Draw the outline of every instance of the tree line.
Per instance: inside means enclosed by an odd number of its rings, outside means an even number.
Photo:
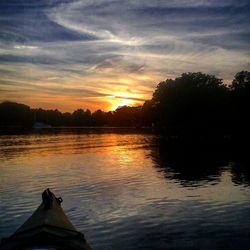
[[[89,109],[78,109],[71,113],[69,112],[61,112],[55,108],[55,110],[33,109],[26,105],[8,101],[0,103],[0,128],[32,128],[35,123],[41,123],[49,125],[53,127],[57,127],[61,126],[66,127],[78,127],[101,126],[126,126],[126,127],[143,125],[141,122],[141,106],[135,107],[123,106],[118,108],[114,111],[105,112],[101,110],[98,110],[92,113]]]
[[[168,79],[158,84],[152,96],[151,100],[145,101],[143,105],[135,107],[123,106],[118,108],[114,111],[105,112],[100,109],[92,113],[89,109],[78,109],[71,113],[67,112],[64,113],[57,110],[32,109],[26,105],[7,101],[0,103],[0,115],[1,119],[0,124],[1,127],[14,127],[31,128],[35,122],[40,122],[48,124],[52,126],[115,126],[154,127],[171,136],[180,135],[228,135],[235,133],[244,134],[249,133],[250,81],[250,72],[246,71],[241,71],[236,74],[231,84],[227,85],[223,83],[223,80],[212,75],[196,72],[183,73],[181,76],[174,79]]]

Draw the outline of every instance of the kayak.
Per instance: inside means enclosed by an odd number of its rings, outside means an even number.
[[[70,221],[64,212],[61,205],[62,201],[62,198],[58,198],[47,188],[42,195],[42,203],[26,222],[21,226],[17,230],[14,234],[9,237],[2,240],[0,246],[0,250],[25,249],[44,249],[67,250],[90,250],[92,249],[85,239],[84,235],[78,231]]]

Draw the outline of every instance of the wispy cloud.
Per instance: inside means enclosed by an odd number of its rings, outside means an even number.
[[[203,71],[207,73],[211,73],[230,81],[236,72],[243,69],[249,69],[250,19],[249,9],[250,5],[249,0],[175,0],[171,1],[159,0],[154,1],[148,0],[74,0],[21,1],[17,0],[9,1],[0,2],[0,66],[1,76],[0,89],[3,89],[0,100],[13,99],[21,101],[28,100],[26,95],[32,93],[33,99],[29,98],[29,103],[36,105],[43,103],[39,98],[47,96],[46,105],[54,108],[58,105],[53,103],[53,97],[60,96],[67,99],[69,111],[80,105],[90,104],[92,109],[98,107],[106,109],[110,108],[110,101],[105,95],[117,96],[117,100],[123,98],[140,102],[150,97],[150,93],[159,81],[169,77],[174,77],[185,71]],[[97,99],[92,104],[85,101],[90,96]],[[15,97],[14,88],[18,93]]]

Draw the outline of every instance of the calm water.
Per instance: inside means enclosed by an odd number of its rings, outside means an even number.
[[[117,130],[53,130],[47,133],[33,133],[22,135],[0,135],[0,237],[6,236],[14,232],[31,214],[41,201],[41,192],[49,186],[56,195],[64,197],[63,207],[68,216],[79,231],[83,232],[94,249],[245,249],[249,249],[250,239],[250,177],[249,162],[243,158],[237,160],[225,151],[221,152],[210,150],[197,149],[193,151],[184,147],[180,149],[168,149],[168,145],[162,144],[155,135],[147,133],[136,133],[132,130],[123,131]]]

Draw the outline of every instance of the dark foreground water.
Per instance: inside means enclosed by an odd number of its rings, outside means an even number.
[[[250,243],[250,173],[248,161],[243,157],[234,158],[231,153],[210,149],[173,148],[168,145],[161,143],[155,135],[147,133],[137,133],[132,130],[50,130],[46,132],[21,135],[0,135],[0,237],[8,236],[30,216],[41,200],[41,192],[49,186],[56,195],[64,197],[63,207],[68,216],[79,231],[83,232],[94,249],[220,249],[249,249]]]

